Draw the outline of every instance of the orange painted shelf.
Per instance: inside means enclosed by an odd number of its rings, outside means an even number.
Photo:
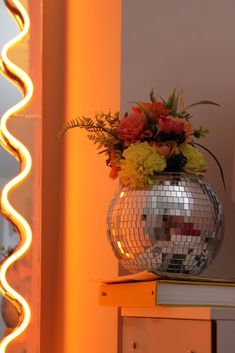
[[[229,320],[234,320],[235,316],[235,309],[233,308],[213,307],[209,305],[205,306],[163,305],[157,305],[157,299],[158,281],[147,281],[127,283],[121,283],[101,284],[99,292],[99,303],[101,306],[112,307],[120,307],[122,316],[143,317],[174,318],[200,320],[205,320],[218,319],[222,317]]]

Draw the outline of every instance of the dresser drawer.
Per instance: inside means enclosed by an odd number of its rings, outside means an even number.
[[[169,319],[147,318],[123,317],[123,353],[172,353],[212,353],[211,330],[211,321],[201,320],[189,320]]]

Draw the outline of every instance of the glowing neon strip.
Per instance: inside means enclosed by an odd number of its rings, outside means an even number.
[[[33,85],[31,80],[25,72],[9,60],[8,55],[8,50],[12,48],[22,41],[29,32],[30,22],[28,14],[22,5],[18,0],[5,0],[6,5],[16,20],[20,28],[20,33],[7,43],[2,50],[1,56],[0,67],[3,74],[21,89],[24,95],[23,99],[8,110],[2,117],[0,125],[0,142],[5,149],[16,157],[21,163],[21,172],[6,184],[2,191],[1,200],[1,210],[4,215],[9,221],[15,225],[19,233],[21,241],[14,251],[0,266],[0,290],[4,296],[14,304],[21,313],[21,319],[17,327],[0,342],[0,353],[5,353],[7,345],[24,331],[30,322],[31,312],[30,308],[26,300],[8,284],[6,277],[6,273],[9,267],[29,249],[32,239],[32,232],[30,227],[26,220],[13,208],[8,199],[8,195],[12,189],[23,181],[30,172],[32,162],[30,153],[25,146],[12,135],[7,128],[7,122],[10,117],[24,108],[31,99],[33,92]]]

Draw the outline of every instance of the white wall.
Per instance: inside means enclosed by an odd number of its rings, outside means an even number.
[[[39,306],[40,284],[39,278],[40,270],[40,255],[41,195],[41,166],[40,162],[41,152],[41,143],[40,138],[41,128],[40,117],[34,114],[39,112],[31,107],[28,115],[24,109],[24,114],[17,115],[17,119],[11,118],[8,124],[9,130],[21,141],[26,145],[33,157],[33,167],[32,171],[26,180],[10,194],[10,201],[14,208],[28,220],[33,230],[33,242],[30,251],[8,271],[7,278],[10,284],[26,298],[32,310],[32,319],[26,333],[18,339],[14,349],[21,351],[21,347],[27,347],[27,352],[38,350],[39,338]],[[7,10],[4,1],[0,0],[0,49],[9,40],[19,33],[19,29],[15,21]],[[1,94],[0,105],[0,117],[9,108],[22,99],[21,91],[0,74],[0,90]],[[0,148],[0,192],[6,182],[18,174],[20,165],[11,155],[2,148]],[[19,241],[19,235],[15,232],[10,223],[6,221],[3,217],[0,217],[0,257],[6,254],[6,250],[9,251],[14,248]],[[29,60],[34,63],[30,55],[28,39],[21,43],[19,47],[15,50],[10,50],[9,57],[22,68],[28,72]],[[31,25],[30,38],[35,38],[34,32],[37,31],[36,39],[40,37],[40,21],[36,22],[39,26],[34,30],[36,15]],[[33,65],[37,70],[36,95],[39,99],[41,97],[40,92],[37,91],[41,74],[40,65]],[[0,316],[0,338],[5,330]],[[36,63],[38,63],[41,59],[39,50],[38,49]],[[34,10],[38,9],[39,1],[34,6]],[[40,44],[35,41],[40,49]]]
[[[0,74],[0,116],[10,107],[14,104],[19,100],[21,96],[18,89],[15,87],[6,79]],[[16,24],[14,20],[10,16],[6,9],[6,6],[3,0],[0,0],[0,50],[6,42],[14,36],[18,32]],[[13,157],[11,157],[0,145],[0,177],[10,178],[12,176],[16,174],[17,170],[17,163]]]
[[[17,28],[14,22],[10,17],[7,11],[3,0],[0,0],[0,50],[7,40],[8,40],[17,33]],[[1,97],[0,102],[0,116],[12,105],[18,100],[20,96],[18,92],[17,88],[13,87],[1,74],[0,76],[0,93]],[[13,175],[17,173],[17,163],[13,157],[11,157],[0,145],[0,190]],[[8,222],[7,223],[1,215],[0,218],[0,247],[6,249],[10,246],[14,247],[16,239],[12,239],[12,235],[14,237],[11,226]],[[4,333],[5,325],[0,314],[0,339]],[[2,300],[2,296],[0,296],[0,301]],[[1,258],[2,261],[2,255]]]
[[[221,104],[221,108],[203,106],[192,110],[194,114],[193,123],[195,127],[202,125],[209,128],[211,134],[201,142],[211,150],[221,161],[226,178],[227,186],[227,195],[225,195],[217,167],[212,159],[208,155],[209,169],[206,178],[213,186],[224,203],[226,216],[226,233],[222,248],[216,259],[205,273],[218,276],[225,275],[235,276],[235,262],[234,258],[235,240],[234,230],[235,222],[235,206],[231,199],[232,186],[234,181],[233,168],[235,164],[235,117],[234,103],[235,81],[235,39],[234,34],[235,2],[231,0],[160,0],[123,0],[122,54],[121,104],[123,112],[128,110],[130,106],[129,102],[147,99],[149,92],[153,88],[164,97],[170,93],[171,89],[177,86],[184,88],[186,103],[190,103],[204,99],[212,100]]]

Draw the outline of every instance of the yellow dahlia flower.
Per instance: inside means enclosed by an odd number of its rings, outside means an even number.
[[[126,149],[123,154],[125,159],[121,161],[121,169],[119,175],[122,185],[132,187],[141,187],[145,185],[154,183],[152,179],[154,172],[159,172],[164,170],[166,166],[166,162],[165,158],[157,153],[154,148],[150,146],[147,142],[141,142],[133,144]]]
[[[206,171],[208,167],[207,161],[205,160],[203,155],[198,149],[193,146],[189,144],[184,144],[180,146],[179,147],[179,152],[180,152],[187,158],[187,162],[183,169],[183,171],[190,173],[193,173],[197,175],[203,175]]]

